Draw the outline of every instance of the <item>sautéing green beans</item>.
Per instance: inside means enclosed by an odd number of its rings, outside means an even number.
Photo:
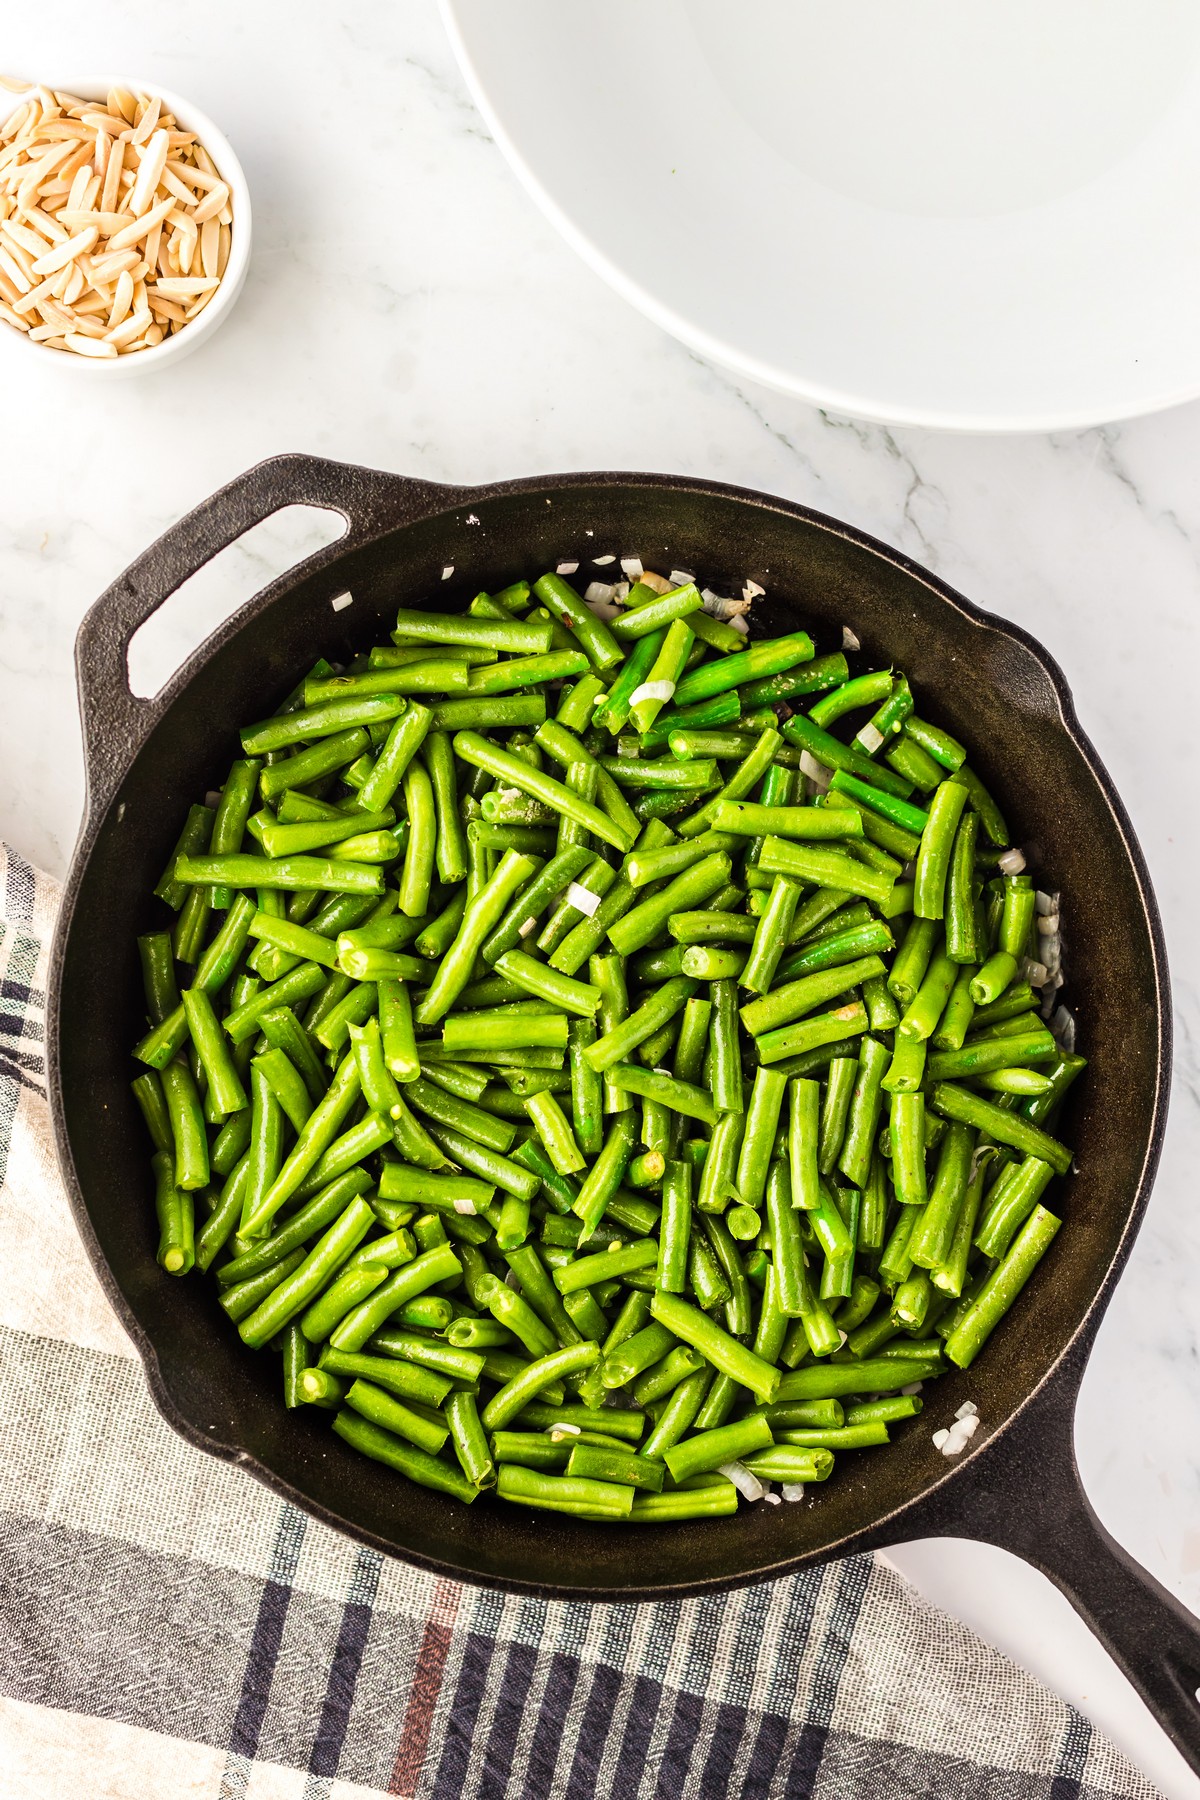
[[[1059,896],[1038,893],[997,804],[957,736],[916,714],[921,700],[900,670],[858,667],[802,630],[747,642],[736,604],[648,572],[615,588],[616,618],[557,571],[472,600],[464,613],[401,609],[392,638],[338,670],[322,659],[276,713],[245,725],[220,793],[190,809],[152,902],[165,911],[138,941],[146,1020],[131,1088],[152,1140],[150,1245],[163,1275],[212,1274],[221,1309],[249,1352],[281,1355],[283,1406],[324,1408],[344,1445],[444,1495],[633,1525],[729,1515],[779,1482],[790,1501],[853,1455],[915,1431],[933,1379],[971,1366],[1018,1297],[1062,1225],[1055,1189],[1072,1167],[1058,1124],[1064,1096],[1085,1065],[1060,1005]],[[967,1404],[935,1441],[962,1450],[977,1422]]]

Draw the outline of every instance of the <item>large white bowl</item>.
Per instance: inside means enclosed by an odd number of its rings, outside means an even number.
[[[208,306],[187,328],[149,349],[105,359],[76,355],[69,351],[46,349],[0,319],[0,351],[36,358],[43,367],[59,367],[88,379],[111,380],[158,369],[191,353],[212,336],[229,313],[243,287],[249,265],[252,224],[249,188],[242,166],[228,139],[208,116],[189,101],[155,81],[137,80],[127,77],[71,79],[43,78],[52,90],[72,94],[83,100],[104,100],[116,85],[137,93],[159,97],[184,130],[195,132],[231,192],[234,213],[226,271]],[[0,120],[7,117],[26,97],[0,88]]]
[[[444,16],[467,80],[497,140],[530,191],[573,246],[624,296],[698,352],[744,375],[838,412],[890,422],[979,430],[1065,429],[1156,410],[1200,393],[1200,9],[1186,0],[752,0],[607,0],[596,6],[545,0],[442,0]]]

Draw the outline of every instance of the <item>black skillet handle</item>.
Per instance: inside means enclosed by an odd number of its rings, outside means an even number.
[[[266,460],[236,478],[177,522],[141,555],[93,605],[82,622],[76,642],[76,662],[90,811],[107,804],[113,789],[167,704],[161,697],[138,699],[129,688],[127,652],[134,633],[188,578],[254,526],[288,505],[309,504],[342,513],[347,523],[347,534],[304,561],[310,570],[395,527],[435,513],[453,504],[460,490],[306,455],[286,455]]]
[[[1041,1570],[1060,1588],[1124,1672],[1190,1767],[1200,1775],[1200,1621],[1119,1545],[1100,1522],[1083,1489],[1073,1447],[1073,1414],[1084,1358],[1081,1353],[1073,1369],[1060,1369],[1008,1430],[973,1454],[945,1501],[920,1522],[937,1534],[973,1536],[1007,1549]]]

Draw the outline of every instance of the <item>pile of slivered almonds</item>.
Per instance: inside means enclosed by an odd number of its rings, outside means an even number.
[[[0,127],[0,316],[9,325],[51,348],[103,360],[148,349],[191,324],[212,300],[229,261],[232,231],[232,195],[204,147],[165,110],[160,99],[115,87],[102,104],[35,86]],[[0,78],[9,91],[25,92],[27,84]]]

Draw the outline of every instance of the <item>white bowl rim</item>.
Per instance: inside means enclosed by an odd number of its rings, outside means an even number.
[[[235,224],[231,236],[229,264],[213,299],[185,333],[173,334],[149,349],[116,359],[84,357],[65,351],[49,352],[56,364],[90,376],[106,378],[159,367],[167,361],[194,350],[217,327],[238,296],[248,270],[252,223],[249,187],[242,165],[227,136],[205,112],[185,97],[155,81],[147,81],[126,76],[103,78],[93,76],[79,79],[50,78],[41,83],[52,91],[76,95],[81,99],[105,99],[114,86],[159,98],[186,130],[195,132],[233,192]],[[42,346],[1,321],[0,342],[47,362]],[[4,107],[4,117],[22,102],[22,93],[12,94],[13,107]]]
[[[490,99],[459,22],[455,0],[437,0],[443,22],[469,90],[499,148],[533,200],[577,254],[623,298],[670,335],[721,367],[823,410],[878,424],[968,433],[1012,435],[1080,430],[1151,415],[1200,398],[1200,379],[1122,405],[1119,412],[1095,405],[1039,413],[1001,414],[954,412],[912,406],[894,407],[876,397],[823,385],[750,355],[743,348],[701,328],[644,287],[595,243],[584,228],[555,200],[515,142]]]

